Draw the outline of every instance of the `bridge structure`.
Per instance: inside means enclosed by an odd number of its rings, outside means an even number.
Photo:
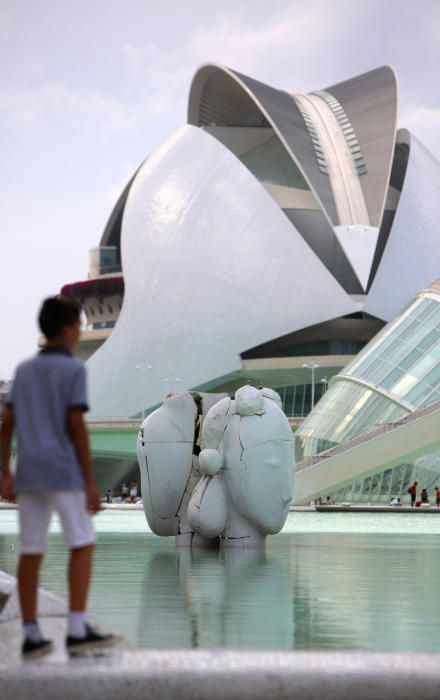
[[[114,494],[118,493],[122,483],[135,479],[139,480],[139,470],[136,452],[136,440],[141,421],[140,419],[129,419],[125,420],[93,421],[87,422],[94,473],[98,488],[103,495],[108,489],[112,489]]]
[[[119,459],[136,460],[136,440],[141,421],[137,420],[127,419],[127,420],[88,422],[87,424],[90,441],[91,454],[93,458],[110,459]]]
[[[129,419],[123,420],[96,421],[89,421],[87,425],[90,441],[91,451],[93,458],[100,459],[137,459],[136,450],[136,438],[141,424],[141,420]],[[289,419],[290,424],[293,425],[298,421],[303,419]]]
[[[337,488],[341,488],[354,481],[432,453],[440,451],[440,401],[397,421],[380,425],[350,441],[332,448],[315,456],[306,458],[297,463],[296,470],[293,502],[297,505],[304,504]],[[88,422],[88,427],[92,454],[94,461],[104,463],[111,459],[117,464],[133,465],[136,461],[136,437],[141,422],[137,420],[129,419],[114,421]]]
[[[440,451],[440,401],[419,410],[397,421],[381,425],[351,440],[311,457],[307,457],[299,462],[296,468],[294,492],[294,503],[300,505],[337,488],[341,488],[360,479],[435,452]]]

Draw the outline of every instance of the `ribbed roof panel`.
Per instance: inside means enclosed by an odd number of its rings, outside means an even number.
[[[220,126],[268,127],[269,123],[255,103],[244,90],[225,73],[217,71],[208,78],[201,93],[198,118],[198,125],[203,126],[215,125]]]

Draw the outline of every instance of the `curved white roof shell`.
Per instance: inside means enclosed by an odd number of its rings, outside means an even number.
[[[334,225],[350,223],[363,223],[379,226],[382,216],[392,160],[396,130],[397,108],[397,83],[395,73],[391,67],[385,66],[308,96],[296,96],[275,88],[223,66],[209,64],[199,69],[193,80],[189,97],[188,122],[199,126],[208,125],[214,121],[230,126],[236,125],[247,126],[270,124],[275,130],[306,178]],[[339,218],[330,179],[319,168],[306,123],[297,97],[322,105],[320,110],[333,112],[323,94],[338,100],[339,109],[343,108],[345,120],[342,124],[341,133],[351,126],[359,136],[363,153],[368,155],[368,168],[361,180],[366,202],[368,220],[351,222]]]
[[[440,267],[440,164],[414,136],[406,132],[409,146],[409,159],[402,190],[393,223],[379,267],[376,273],[365,304],[365,310],[369,313],[390,320],[414,297],[433,280],[438,278]]]
[[[122,224],[122,257],[126,292],[122,310],[112,335],[88,362],[90,378],[92,415],[120,417],[133,415],[139,411],[142,377],[135,365],[152,365],[153,371],[146,376],[148,405],[153,406],[162,400],[168,388],[163,379],[179,377],[188,389],[241,368],[240,352],[304,326],[357,311],[358,306],[331,276],[266,191],[241,163],[215,139],[194,126],[184,126],[175,132],[142,166],[129,192]]]
[[[245,351],[304,328],[363,310],[385,322],[436,276],[440,267],[440,248],[437,244],[440,210],[437,196],[440,166],[406,131],[396,132],[397,88],[393,69],[384,67],[311,95],[310,100],[276,89],[226,68],[210,65],[197,71],[190,91],[188,124],[175,131],[141,166],[117,206],[123,269],[126,289],[123,307],[112,335],[89,361],[93,416],[129,417],[160,402],[168,389],[214,386],[242,366],[241,356]],[[306,109],[310,102],[318,108],[312,113]],[[136,370],[152,366],[152,372]]]

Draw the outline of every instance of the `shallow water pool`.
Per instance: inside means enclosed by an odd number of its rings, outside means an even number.
[[[142,511],[105,511],[96,518],[98,541],[89,607],[94,619],[107,628],[120,630],[131,644],[142,647],[189,648],[227,647],[248,649],[321,650],[325,649],[440,651],[440,625],[438,608],[440,567],[440,515],[392,513],[291,513],[282,533],[269,539],[265,553],[257,550],[220,552],[176,550],[173,538],[158,538],[149,532]],[[49,547],[40,582],[47,589],[64,596],[66,555],[58,524],[54,521],[49,539]],[[18,548],[16,510],[0,511],[0,569],[14,574]]]

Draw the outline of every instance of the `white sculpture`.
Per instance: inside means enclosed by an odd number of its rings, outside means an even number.
[[[259,390],[247,385],[236,391],[235,400],[223,395],[198,394],[189,392],[168,395],[162,406],[145,419],[139,432],[137,450],[141,472],[144,509],[150,528],[158,535],[177,535],[177,544],[186,545],[218,544],[219,539],[223,546],[259,546],[264,544],[266,535],[278,533],[285,523],[292,495],[294,464],[294,450],[293,435],[287,419],[281,408],[281,399],[273,390],[265,388]]]

